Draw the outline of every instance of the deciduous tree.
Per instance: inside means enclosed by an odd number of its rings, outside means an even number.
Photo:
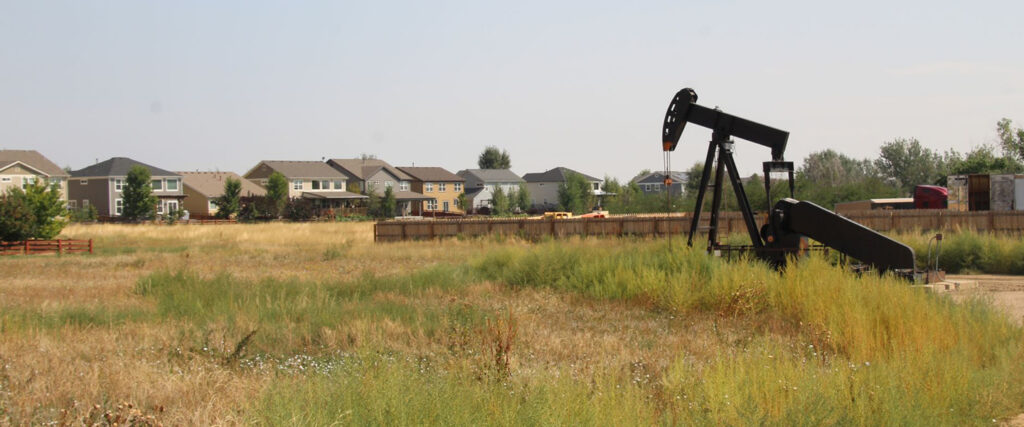
[[[221,196],[215,199],[214,204],[218,207],[216,216],[220,218],[229,218],[238,213],[240,209],[240,204],[241,182],[233,177],[228,177],[225,181],[224,192]]]
[[[510,157],[507,151],[501,150],[494,146],[487,146],[478,159],[478,167],[482,169],[507,169],[511,167]]]

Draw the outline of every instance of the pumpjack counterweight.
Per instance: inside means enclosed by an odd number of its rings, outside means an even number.
[[[793,163],[784,160],[788,132],[697,104],[697,94],[693,89],[684,88],[674,96],[666,112],[662,130],[662,147],[666,157],[676,148],[687,123],[692,123],[712,130],[688,237],[688,245],[692,246],[694,236],[698,230],[707,189],[713,188],[708,227],[708,252],[718,249],[718,223],[726,175],[732,187],[756,256],[778,267],[784,266],[788,258],[806,249],[808,237],[881,271],[893,271],[913,275],[915,267],[913,250],[907,246],[813,203],[794,199],[794,182]],[[765,183],[768,217],[766,223],[758,230],[753,209],[745,193],[734,158],[735,144],[732,138],[743,139],[771,149],[771,161],[764,163]],[[771,173],[787,173],[790,197],[782,199],[772,206],[771,193]]]

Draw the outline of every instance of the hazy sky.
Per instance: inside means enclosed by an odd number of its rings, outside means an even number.
[[[243,173],[261,160],[312,160],[373,154],[395,165],[440,166],[452,171],[471,167],[486,144],[509,150],[515,172],[522,174],[564,165],[591,175],[628,179],[642,169],[661,169],[660,126],[669,99],[681,87],[695,87],[701,103],[791,132],[787,159],[799,162],[810,152],[831,148],[859,158],[876,156],[880,143],[898,137],[918,137],[927,147],[962,151],[995,140],[995,123],[1004,116],[1024,127],[1024,2],[892,2],[697,2],[516,1],[501,4],[483,1],[365,2],[170,1],[0,0],[0,148],[36,149],[60,165],[78,169],[114,156],[126,156],[170,170],[229,170]],[[702,160],[711,131],[689,126],[672,160],[678,170]],[[770,154],[765,147],[738,143],[741,174],[755,173]]]

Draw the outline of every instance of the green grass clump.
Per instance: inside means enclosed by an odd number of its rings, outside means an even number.
[[[153,314],[151,310],[140,308],[117,309],[100,306],[71,306],[67,307],[39,309],[8,307],[0,310],[0,333],[11,331],[52,330],[67,327],[77,328],[96,327],[111,327],[152,318]]]
[[[186,320],[198,328],[226,327],[237,335],[252,330],[259,330],[253,341],[257,350],[278,354],[306,353],[319,351],[324,342],[324,332],[356,323],[374,324],[386,321],[398,323],[429,335],[436,333],[447,325],[450,317],[456,322],[465,322],[469,319],[481,319],[485,316],[418,304],[414,297],[425,291],[459,289],[469,283],[467,273],[460,268],[441,265],[398,277],[381,277],[366,275],[353,280],[324,283],[298,280],[265,279],[256,281],[243,280],[224,273],[208,279],[187,271],[155,273],[141,279],[136,286],[136,293],[156,300],[156,312],[160,317]],[[389,295],[408,298],[386,298],[381,295]]]

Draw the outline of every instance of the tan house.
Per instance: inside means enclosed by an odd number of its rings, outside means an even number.
[[[448,213],[465,214],[464,207],[459,204],[459,196],[464,193],[465,179],[440,167],[401,167],[397,168],[412,178],[411,183],[411,191],[420,192],[429,199],[413,205],[412,215],[421,215],[441,212]]]
[[[364,194],[374,193],[379,196],[383,196],[386,189],[391,188],[397,202],[398,213],[403,216],[413,214],[413,209],[422,203],[434,198],[412,189],[412,177],[397,168],[382,160],[376,159],[329,159],[327,164],[349,177],[350,181]]]
[[[29,185],[33,185],[37,182],[42,182],[59,185],[62,200],[67,200],[67,181],[70,175],[58,166],[35,150],[0,150],[0,194],[5,193],[9,188],[18,187],[24,189]]]
[[[245,174],[245,178],[265,188],[270,175],[274,172],[279,172],[288,180],[289,198],[299,198],[312,200],[317,207],[329,208],[354,207],[368,196],[347,191],[348,187],[348,177],[334,168],[323,162],[317,161],[273,161],[267,160],[259,163]]]
[[[232,178],[240,181],[241,185],[240,197],[264,196],[266,192],[263,187],[232,172],[177,172],[182,176],[184,191],[186,198],[183,205],[193,218],[213,216],[217,213],[217,207],[213,201],[223,196],[226,180]]]
[[[158,198],[157,211],[158,216],[182,209],[182,203],[185,196],[181,183],[181,176],[173,172],[142,163],[132,159],[123,157],[115,157],[108,160],[72,172],[68,185],[68,204],[73,206],[76,202],[79,207],[94,205],[100,216],[115,217],[123,214],[123,204],[122,193],[129,170],[138,165],[148,169],[151,176],[152,194]]]

